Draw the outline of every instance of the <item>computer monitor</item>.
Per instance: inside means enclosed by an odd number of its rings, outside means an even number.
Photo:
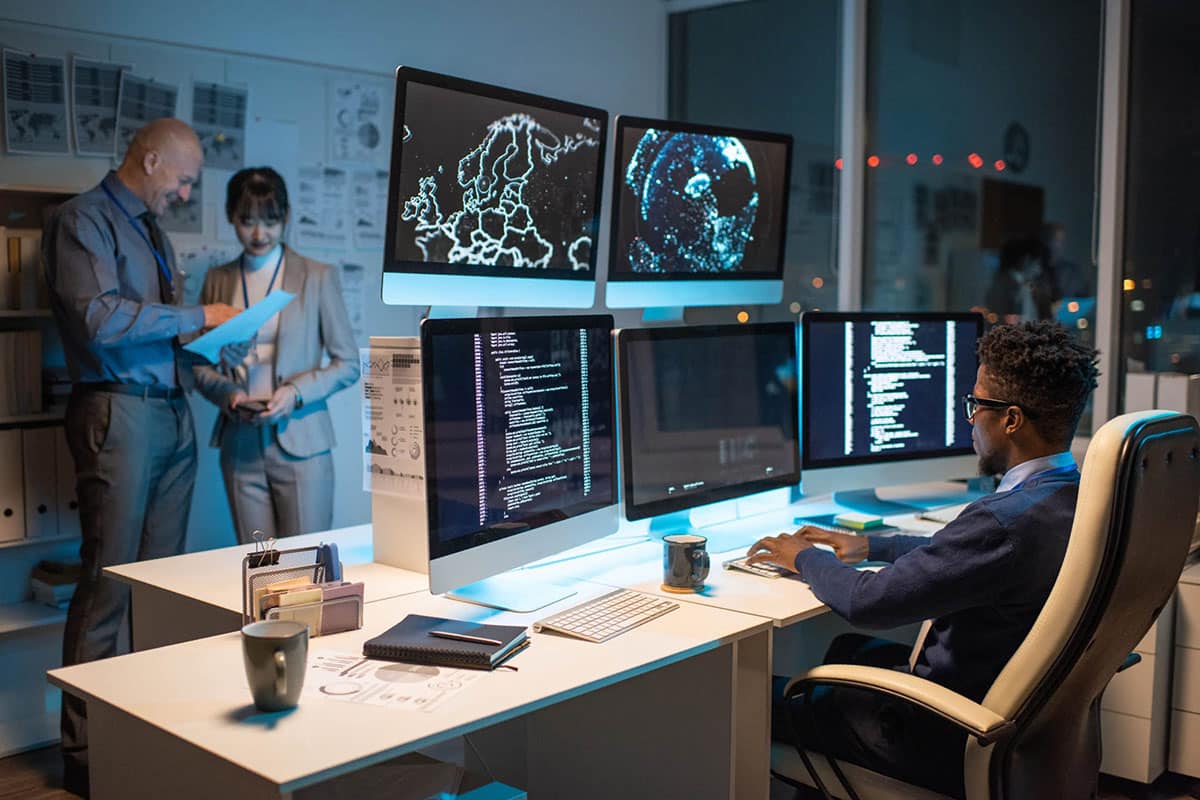
[[[781,300],[792,140],[790,135],[618,115],[616,124],[610,254],[606,299],[608,307],[669,307],[772,303]]]
[[[425,429],[429,570],[431,591],[503,608],[531,610],[574,593],[521,576],[518,580],[483,580],[552,554],[617,531],[615,449],[611,341],[611,315],[480,319],[425,319],[420,328]]]
[[[739,325],[625,329],[617,332],[624,512],[629,521],[654,517],[799,483],[800,469],[797,432],[796,332],[792,322]],[[664,534],[688,527],[688,521],[678,518],[661,527]],[[718,545],[710,543],[710,551],[719,552]]]
[[[962,396],[972,391],[977,373],[976,343],[982,332],[983,318],[974,313],[808,312],[801,317],[801,406],[803,489],[806,496],[834,491],[836,501],[853,509],[882,514],[913,510],[911,506],[881,502],[874,494],[875,487],[966,477],[977,473],[970,423],[964,418]]]
[[[384,304],[458,306],[591,307],[595,300],[596,251],[608,114],[600,109],[401,66],[396,70],[396,93],[382,291]]]

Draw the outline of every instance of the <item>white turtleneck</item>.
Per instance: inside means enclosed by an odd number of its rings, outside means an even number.
[[[278,331],[279,317],[277,312],[258,330],[255,346],[246,357],[245,364],[248,374],[248,398],[253,399],[270,400],[274,391],[274,369],[275,343]],[[276,263],[280,263],[278,275],[275,279],[273,289],[282,288],[286,263],[281,262],[282,244],[277,246],[263,256],[243,255],[241,264],[244,268],[246,293],[250,306],[260,301],[267,295]],[[240,276],[232,305],[238,308],[246,308]]]

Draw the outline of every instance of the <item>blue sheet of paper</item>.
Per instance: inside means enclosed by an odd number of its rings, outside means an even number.
[[[214,364],[218,361],[221,348],[228,344],[244,342],[250,339],[272,316],[280,311],[294,299],[295,295],[279,288],[268,294],[265,298],[226,322],[185,345],[183,349],[196,353]]]

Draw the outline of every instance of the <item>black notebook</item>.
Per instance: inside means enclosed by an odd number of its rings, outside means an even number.
[[[526,628],[521,626],[491,625],[411,614],[388,630],[364,643],[363,652],[366,657],[425,664],[492,670],[529,644]],[[492,640],[501,644],[493,644],[434,636],[434,631]]]

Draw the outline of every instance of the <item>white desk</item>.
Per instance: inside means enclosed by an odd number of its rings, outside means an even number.
[[[807,584],[795,576],[767,579],[749,573],[722,569],[721,562],[743,554],[749,545],[761,537],[796,529],[795,518],[841,512],[828,497],[821,497],[721,525],[715,541],[738,542],[737,547],[723,552],[710,552],[711,569],[703,591],[687,594],[668,592],[662,588],[662,544],[656,541],[641,542],[625,548],[528,568],[530,572],[550,580],[583,579],[671,599],[763,617],[771,620],[775,627],[783,628],[825,613],[830,609],[813,595]],[[902,528],[906,534],[932,534],[941,528],[940,524],[916,519],[912,513],[885,518],[886,523]],[[908,496],[929,491],[940,484],[911,487]],[[889,500],[907,496],[897,490]]]
[[[685,602],[677,609],[600,646],[555,635],[534,634],[531,648],[512,659],[519,672],[488,672],[431,714],[347,703],[315,696],[307,684],[298,710],[282,714],[257,714],[249,704],[239,634],[228,634],[51,671],[50,682],[89,701],[92,795],[97,798],[287,798],[298,789],[464,734],[481,731],[501,723],[508,746],[519,751],[513,760],[483,756],[497,778],[543,797],[610,797],[767,798],[771,627],[768,620]],[[309,652],[360,651],[362,642],[410,613],[471,617],[464,604],[422,593],[368,604],[363,630],[312,639]],[[473,615],[500,622],[530,622],[540,614],[502,614],[478,607]],[[550,612],[608,590],[598,584],[580,584],[581,593],[546,611]]]
[[[254,548],[250,545],[235,546],[109,567],[103,571],[109,577],[131,586],[133,647],[139,650],[240,630],[242,623],[242,593],[241,574],[243,557]],[[344,568],[343,579],[364,582],[364,599],[366,603],[423,591],[428,588],[428,576],[372,562],[371,525],[360,525],[279,540],[277,546],[281,548],[312,546],[324,542],[337,542]]]

